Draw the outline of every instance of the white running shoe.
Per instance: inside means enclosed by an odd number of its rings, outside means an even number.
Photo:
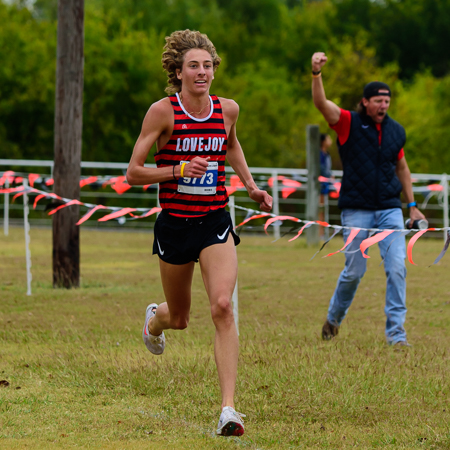
[[[155,302],[147,306],[146,312],[145,321],[142,334],[143,340],[148,350],[155,355],[159,355],[163,353],[165,346],[165,339],[164,332],[158,336],[154,336],[149,332],[148,327],[149,320],[155,315],[158,306]]]
[[[217,431],[217,435],[228,436],[242,436],[244,433],[244,423],[242,417],[245,417],[245,415],[237,412],[231,407],[227,406],[223,408],[223,409],[219,419]]]

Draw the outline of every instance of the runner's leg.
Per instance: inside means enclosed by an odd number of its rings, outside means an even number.
[[[195,263],[191,262],[183,265],[175,265],[164,262],[160,258],[160,273],[166,301],[160,304],[156,311],[156,315],[150,320],[148,328],[150,333],[155,336],[159,335],[166,329],[183,329],[187,327],[189,320],[189,316],[191,301],[191,292],[192,280]]]
[[[213,245],[205,248],[200,254],[200,264],[204,283],[210,302],[212,319],[216,328],[215,341],[215,357],[222,396],[222,407],[227,406],[234,407],[234,397],[237,374],[238,352],[238,337],[233,315],[233,309],[231,300],[237,277],[237,256],[233,238],[230,232],[226,243]]]

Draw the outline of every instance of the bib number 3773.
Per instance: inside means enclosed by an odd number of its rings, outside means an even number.
[[[178,192],[183,193],[197,195],[214,195],[216,192],[218,176],[218,161],[213,161],[208,163],[207,171],[205,173],[201,178],[186,178],[186,177],[178,179]],[[179,164],[181,164],[188,161],[183,161]]]

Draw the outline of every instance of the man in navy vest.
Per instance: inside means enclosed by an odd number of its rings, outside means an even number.
[[[366,260],[360,251],[351,252],[358,249],[361,242],[369,236],[367,229],[377,228],[386,230],[403,228],[402,204],[400,198],[401,191],[408,205],[411,222],[426,218],[418,209],[413,194],[410,170],[406,161],[403,148],[406,140],[405,130],[402,126],[387,115],[392,92],[387,84],[375,81],[366,85],[357,111],[350,112],[342,109],[326,98],[321,75],[321,70],[328,60],[324,53],[318,52],[312,56],[312,93],[314,104],[338,136],[337,144],[343,167],[343,176],[338,205],[341,209],[342,226],[361,229],[347,249],[345,268],[340,274],[334,294],[331,298],[326,321],[322,329],[322,338],[328,340],[337,335],[341,324],[352,302],[361,279],[366,271]],[[378,243],[384,264],[387,281],[385,310],[386,318],[386,339],[389,344],[408,345],[404,324],[406,316],[406,271],[405,262],[406,252],[404,235],[394,232]],[[345,243],[350,234],[351,229],[344,229],[344,237]]]

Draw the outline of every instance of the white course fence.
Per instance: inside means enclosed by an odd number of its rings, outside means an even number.
[[[145,189],[134,187],[120,194],[109,187],[108,180],[125,175],[128,163],[108,163],[82,161],[82,180],[95,175],[99,180],[95,185],[87,186],[80,191],[80,200],[89,203],[101,200],[102,204],[106,203],[110,206],[127,207],[132,203],[139,206],[157,206],[157,186],[151,186]],[[308,173],[306,169],[266,168],[251,167],[250,170],[259,186],[269,191],[273,197],[273,215],[288,214],[302,219],[306,219],[306,196]],[[449,178],[447,174],[412,174],[415,196],[419,206],[428,218],[430,227],[443,228],[449,227]],[[0,180],[6,171],[15,170],[15,176],[27,177],[31,173],[38,175],[35,181],[38,187],[52,178],[53,168],[53,161],[45,160],[36,161],[28,160],[0,159]],[[233,191],[236,219],[236,224],[246,218],[247,210],[259,208],[249,199],[230,167],[226,167],[227,181]],[[11,203],[11,194],[4,194],[0,207],[2,211],[4,234],[8,234],[9,223],[23,223],[23,216],[19,212],[12,214],[16,210],[23,210],[23,202]],[[85,225],[99,227],[152,228],[155,219],[134,221],[122,217],[117,220],[101,223],[90,219]],[[326,198],[322,207],[324,211],[324,220],[329,223],[340,224],[340,217],[336,199],[331,196]],[[31,225],[51,225],[51,218],[44,213],[45,205],[39,203],[29,218]],[[282,232],[290,231],[291,226],[275,222],[273,228],[274,237],[279,238]],[[242,232],[262,232],[262,225],[250,225]],[[332,171],[337,183],[342,175],[342,171]],[[7,188],[7,178],[2,186]],[[52,190],[50,185],[46,190]]]

